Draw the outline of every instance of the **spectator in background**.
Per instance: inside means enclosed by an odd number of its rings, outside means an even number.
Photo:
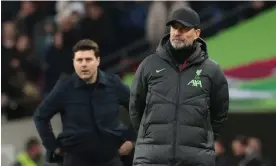
[[[58,1],[56,4],[57,17],[61,15],[71,15],[71,18],[74,25],[77,24],[80,19],[84,17],[86,13],[85,9],[84,2],[76,2],[62,1]]]
[[[26,143],[26,149],[25,151],[20,153],[17,157],[14,166],[42,166],[42,150],[41,145],[37,138],[29,138],[27,142]]]
[[[121,33],[123,40],[120,42],[123,42],[122,45],[127,45],[144,37],[145,31],[145,26],[148,9],[148,2],[138,1],[129,1],[129,2],[122,4],[121,9],[122,12],[119,20],[120,24]],[[160,16],[156,17],[157,18]]]
[[[2,48],[2,54],[3,56],[1,57],[2,61],[1,63],[2,65],[2,72],[1,79],[2,77],[1,98],[1,109],[2,115],[7,116],[8,121],[11,117],[17,116],[15,114],[18,114],[16,111],[17,109],[17,104],[12,100],[15,98],[21,97],[23,95],[21,86],[17,86],[17,84],[15,84],[18,80],[18,72],[20,69],[20,64],[18,59],[14,58],[14,54],[16,42],[15,31],[15,27],[13,23],[11,22],[6,22],[3,26],[3,32],[1,48]],[[14,115],[12,112],[16,112]]]
[[[172,13],[178,9],[185,7],[190,7],[189,2],[183,1],[170,2],[162,1],[153,1],[149,6],[148,14],[146,20],[146,29],[145,34],[146,32],[146,38],[149,42],[153,50],[154,49],[156,48],[159,42],[160,36],[164,36],[166,32],[168,32],[167,28],[163,26],[168,20],[172,15]]]
[[[53,17],[48,17],[48,18],[38,23],[35,27],[33,38],[34,49],[34,53],[37,59],[39,59],[42,63],[45,59],[46,53],[49,48],[52,44],[53,37],[55,32],[57,28],[55,24],[54,19]]]
[[[167,9],[166,2],[162,1],[154,1],[150,3],[149,10],[146,21],[146,38],[150,44],[151,45],[151,49],[154,50],[158,44],[160,39],[160,36],[163,36],[165,33],[167,28],[164,26],[162,25],[166,24],[167,20]]]
[[[233,166],[238,166],[238,165],[242,159],[243,159],[245,155],[246,143],[246,137],[244,136],[237,136],[232,142],[232,156],[233,154],[231,161]]]
[[[54,41],[53,43],[50,47],[46,54],[45,60],[44,81],[44,95],[47,95],[52,89],[56,83],[59,78],[63,75],[69,75],[73,72],[71,52],[68,49],[64,48],[63,40],[63,35],[61,32],[57,32],[54,36]]]
[[[9,91],[9,81],[8,81],[11,75],[11,63],[13,50],[16,42],[16,35],[15,24],[11,21],[7,21],[2,24],[3,25],[2,30],[2,39],[1,48],[2,54],[1,61],[2,59],[1,66],[1,70],[2,75],[1,76],[2,80],[1,93],[2,99],[5,99],[1,106],[6,106],[8,105]]]
[[[32,36],[35,24],[40,20],[43,18],[40,15],[40,13],[36,6],[35,2],[29,1],[21,1],[20,8],[20,9],[16,18],[17,26],[17,27],[21,33],[25,33],[29,36]]]
[[[15,25],[13,21],[7,21],[3,23],[2,36],[2,46],[4,46],[4,48],[9,49],[13,48],[13,47],[15,44],[16,34],[16,30]]]
[[[77,12],[81,17],[85,15],[86,13],[85,14],[84,2],[79,1],[79,2],[63,1],[57,1],[55,5],[55,7],[57,14],[61,13],[68,8],[70,8],[73,12]]]
[[[13,55],[14,60],[18,62],[18,67],[17,74],[21,74],[20,75],[24,81],[24,83],[15,81],[19,87],[22,86],[24,94],[25,95],[32,98],[39,98],[39,94],[37,85],[36,84],[39,80],[41,72],[40,67],[34,60],[32,54],[30,37],[24,34],[21,34],[18,38],[15,51]]]
[[[38,92],[36,84],[37,78],[39,75],[39,67],[35,66],[30,57],[30,42],[29,37],[24,34],[20,34],[14,42],[13,46],[10,45],[8,48],[3,45],[2,46],[4,49],[4,59],[3,57],[5,63],[3,68],[4,70],[2,79],[4,77],[2,95],[5,99],[2,105],[7,115],[8,119],[12,119],[32,114],[30,108],[34,105],[33,101],[39,100]]]
[[[227,157],[226,156],[225,151],[225,147],[223,142],[221,142],[223,141],[219,139],[215,141],[215,151],[217,156],[216,161],[216,166],[229,166],[227,165],[231,166],[229,164],[229,161]]]
[[[72,7],[69,7],[63,10],[55,16],[55,20],[57,28],[57,30],[63,33],[63,43],[64,47],[71,50],[70,48],[72,48],[76,42],[82,38],[82,31],[78,25],[79,25],[79,21],[81,16],[79,10],[77,10]]]
[[[253,137],[249,137],[247,141],[247,146],[245,152],[245,156],[243,160],[241,160],[240,164],[239,162],[239,166],[269,166],[269,163],[266,162],[262,155],[262,151],[261,142],[258,138]]]
[[[115,38],[113,28],[113,24],[111,24],[111,18],[110,16],[101,5],[98,4],[98,2],[87,2],[85,8],[86,6],[86,11],[87,15],[85,18],[80,21],[80,25],[83,38],[87,38],[93,40],[98,43],[101,47],[101,56],[105,56],[113,51],[114,51],[114,45],[117,39]]]
[[[25,34],[21,34],[18,38],[16,45],[16,48],[14,54],[13,52],[13,57],[19,60],[19,63],[20,67],[25,74],[26,75],[26,79],[31,81],[33,82],[37,82],[40,74],[40,70],[39,68],[40,66],[35,64],[33,60],[34,60],[33,57],[34,59],[32,52],[33,54],[31,47],[31,41],[30,37]]]

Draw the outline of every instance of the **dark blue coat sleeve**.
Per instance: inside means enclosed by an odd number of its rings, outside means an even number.
[[[122,82],[120,78],[116,76],[117,78],[117,83],[120,105],[121,105],[126,109],[128,110],[126,111],[129,111],[129,107],[130,93],[130,89],[127,85]],[[124,136],[125,140],[134,141],[136,140],[136,133],[132,125],[130,123],[130,127],[129,125],[128,128],[124,134]]]
[[[129,105],[130,93],[130,89],[126,84],[125,85],[117,75],[116,77],[117,87],[119,99],[120,105],[122,105],[125,109],[129,110]]]
[[[50,121],[53,116],[59,112],[62,108],[62,101],[63,91],[62,89],[64,88],[61,81],[58,81],[58,82],[53,89],[37,108],[34,114],[33,118],[36,128],[41,139],[43,144],[47,151],[53,151],[58,147],[55,136],[53,132],[52,127]]]

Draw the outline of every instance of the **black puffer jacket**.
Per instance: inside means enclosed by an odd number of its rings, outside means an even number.
[[[157,166],[215,166],[214,139],[218,137],[222,126],[227,117],[229,102],[229,94],[227,81],[219,65],[209,58],[207,54],[207,50],[205,42],[200,37],[197,41],[195,51],[182,66],[176,66],[172,57],[166,50],[164,46],[170,38],[167,34],[162,40],[155,54],[149,56],[141,63],[135,75],[131,89],[130,108],[130,114],[131,120],[138,133],[134,158],[133,165],[138,166],[148,166],[146,165]]]

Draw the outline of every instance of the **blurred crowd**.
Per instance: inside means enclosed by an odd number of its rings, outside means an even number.
[[[261,140],[255,137],[247,137],[242,135],[238,135],[235,139],[232,140],[231,149],[230,147],[231,151],[227,153],[227,147],[223,141],[218,139],[215,143],[215,150],[217,154],[217,166],[272,166],[270,159],[266,158],[263,154],[262,144]]]
[[[214,26],[206,27],[202,34],[204,38],[211,36],[223,29],[236,24],[242,20],[249,18],[270,7],[276,2],[251,1],[253,2],[240,2],[236,1],[230,2],[190,2],[186,1],[152,2],[137,1],[127,2],[109,2],[87,1],[83,2],[67,1],[6,1],[2,3],[2,37],[1,41],[2,61],[2,83],[1,98],[2,118],[10,120],[32,115],[33,111],[42,98],[49,93],[58,79],[73,72],[71,47],[79,40],[85,38],[89,38],[95,41],[99,44],[101,52],[101,58],[103,59],[108,55],[140,39],[146,39],[151,46],[155,46],[163,34],[167,32],[165,23],[173,11],[183,6],[190,6],[200,14],[203,23],[214,22]],[[221,21],[234,9],[238,9],[242,6],[250,6],[246,10],[233,16],[226,22]],[[100,66],[104,69],[108,66]]]
[[[229,148],[229,150],[225,144],[222,140],[217,140],[215,143],[215,149],[217,156],[217,162],[216,166],[272,166],[270,159],[263,155],[262,148],[262,144],[261,140],[255,137],[248,137],[240,135],[233,139]],[[19,157],[23,155],[28,155],[38,166],[45,165],[44,160],[42,147],[40,141],[36,138],[33,137],[28,139],[25,146],[26,150],[19,153],[14,162],[16,166],[19,160]],[[132,164],[133,152],[129,156],[125,156],[121,158],[122,162],[123,162],[124,166],[131,166]]]

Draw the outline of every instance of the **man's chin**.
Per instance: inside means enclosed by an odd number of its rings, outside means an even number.
[[[172,43],[172,46],[176,49],[182,49],[191,47],[192,46],[187,44],[181,43]]]
[[[185,48],[185,45],[183,44],[174,44],[176,43],[172,44],[173,48],[176,49],[180,49]]]
[[[89,75],[82,75],[81,78],[82,79],[86,81],[91,79],[91,76]]]

